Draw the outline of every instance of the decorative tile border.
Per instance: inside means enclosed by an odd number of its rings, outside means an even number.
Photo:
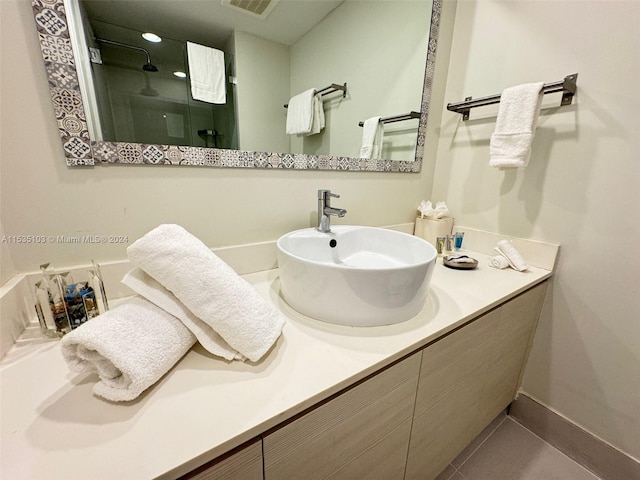
[[[442,0],[433,0],[419,125],[415,161],[372,160],[344,157],[218,149],[184,146],[155,145],[113,142],[91,141],[89,137],[63,0],[31,0],[43,58],[47,72],[52,100],[68,166],[91,166],[95,163],[201,166],[211,167],[310,170],[327,170],[420,173],[424,153],[426,130],[435,64]]]

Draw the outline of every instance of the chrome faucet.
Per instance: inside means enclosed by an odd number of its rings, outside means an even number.
[[[340,198],[339,194],[333,194],[330,190],[320,189],[318,192],[318,225],[317,229],[321,232],[327,233],[331,231],[330,226],[330,215],[341,217],[344,217],[347,212],[345,209],[333,208],[330,204],[330,197]]]

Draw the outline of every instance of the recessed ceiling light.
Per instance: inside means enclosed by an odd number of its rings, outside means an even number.
[[[186,73],[181,71],[176,71],[172,73],[177,77],[182,78],[186,78]]]
[[[149,32],[141,34],[143,35],[141,36],[146,40],[150,42],[157,43],[162,41],[161,37],[153,33]]]

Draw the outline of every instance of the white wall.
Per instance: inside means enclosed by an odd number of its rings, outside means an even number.
[[[2,123],[0,149],[1,187],[0,191],[1,221],[5,234],[75,235],[79,233],[127,235],[131,242],[159,224],[166,222],[178,222],[212,247],[272,240],[292,229],[305,227],[315,223],[316,189],[329,188],[342,195],[337,205],[350,211],[339,223],[374,225],[388,225],[412,221],[419,201],[430,196],[433,164],[436,146],[435,131],[438,124],[446,67],[447,52],[443,53],[444,64],[439,67],[434,94],[435,116],[429,126],[425,159],[421,174],[332,172],[133,166],[97,166],[93,168],[66,168],[55,121],[30,4],[27,0],[1,0],[0,22]],[[15,269],[21,272],[36,270],[39,264],[50,261],[57,265],[83,264],[92,258],[101,261],[125,258],[125,244],[92,244],[68,245],[47,243],[35,245],[9,245]],[[443,22],[452,21],[451,12]]]
[[[286,111],[283,106],[288,101],[290,84],[290,56],[289,46],[266,40],[246,32],[236,31],[234,35],[237,88],[237,106],[240,149],[254,151],[289,152],[289,139],[285,132]]]
[[[325,97],[326,128],[321,134],[306,137],[291,136],[291,151],[301,153],[357,157],[361,146],[362,130],[357,123],[373,116],[392,116],[420,110],[426,47],[429,35],[430,1],[366,1],[344,2],[291,48],[291,96],[311,88],[323,88],[334,83],[348,83],[348,97],[343,100],[339,93]],[[385,146],[382,157],[410,161],[414,159],[418,120],[385,125]]]
[[[545,109],[540,120],[528,169],[506,173],[488,166],[489,139],[495,125],[495,110],[491,107],[471,110],[472,121],[461,122],[459,114],[443,113],[433,197],[446,200],[459,224],[562,244],[557,273],[547,299],[525,375],[523,391],[637,459],[640,455],[640,234],[637,208],[640,204],[640,129],[638,83],[640,72],[640,3],[633,1],[467,1],[458,2],[445,101],[457,102],[469,95],[482,96],[500,92],[505,87],[525,82],[561,80],[566,74],[579,73],[577,98],[571,107]],[[559,96],[544,100],[558,106]]]

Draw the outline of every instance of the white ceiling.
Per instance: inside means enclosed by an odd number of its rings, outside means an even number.
[[[288,45],[293,44],[337,7],[344,0],[280,0],[267,18],[263,20],[222,5],[220,0],[82,0],[91,19],[123,26],[140,31],[151,31],[177,40],[198,42],[217,48],[223,48],[233,29],[250,32],[264,38]]]

